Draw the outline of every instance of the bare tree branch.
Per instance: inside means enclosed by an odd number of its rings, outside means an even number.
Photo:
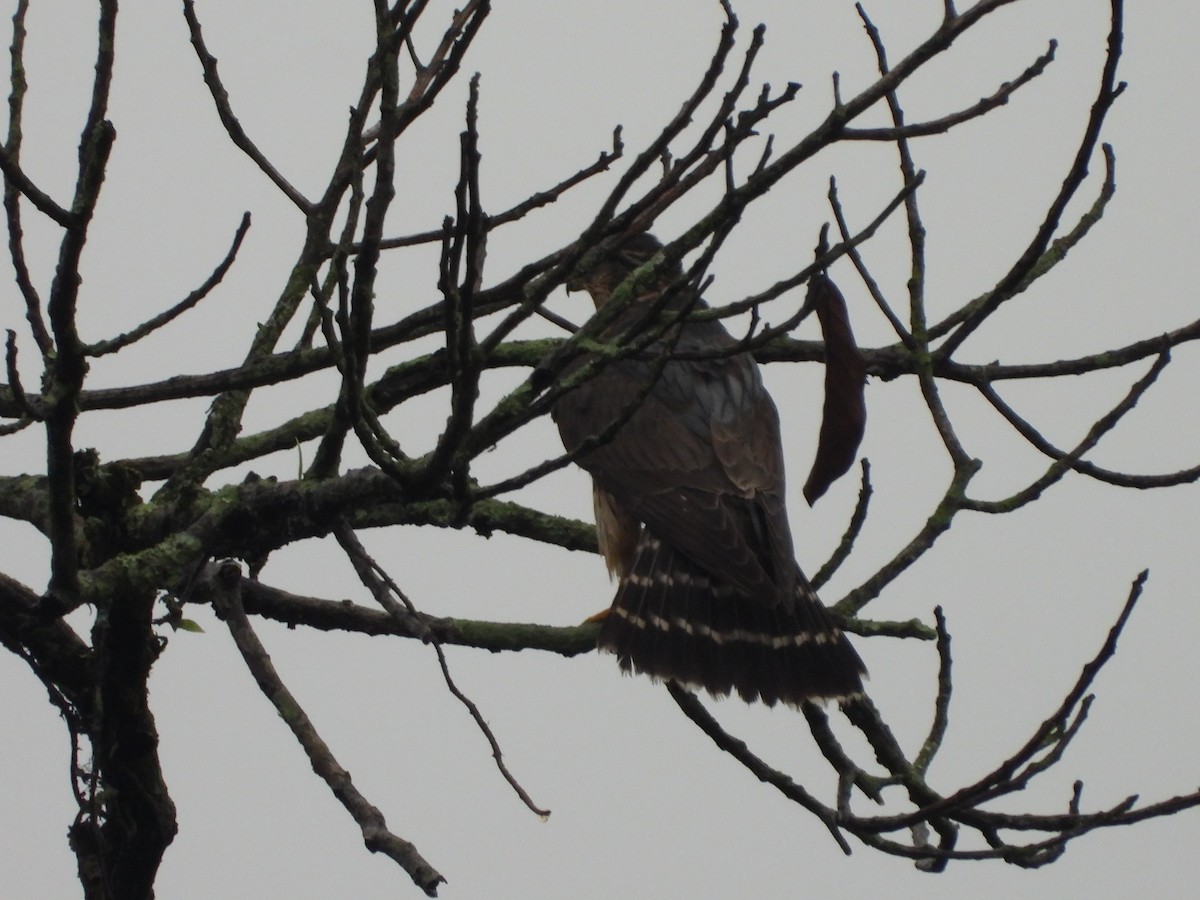
[[[203,284],[174,306],[128,332],[111,339],[97,342],[86,347],[84,352],[89,356],[96,357],[115,352],[147,336],[162,327],[168,324],[201,301],[221,282],[236,258],[237,253],[250,226],[250,213],[246,212],[243,217],[234,237],[232,245],[226,255]]]
[[[314,205],[279,172],[247,134],[233,111],[228,93],[219,76],[216,57],[208,50],[195,9],[194,0],[183,0],[183,10],[194,49],[203,69],[205,83],[208,87],[221,121],[232,142],[250,158],[255,164],[297,208],[307,214]]]
[[[295,698],[280,679],[265,648],[258,639],[243,609],[240,594],[241,571],[236,563],[223,563],[212,575],[212,582],[216,589],[214,600],[217,611],[224,619],[248,669],[262,692],[291,730],[309,759],[314,771],[325,781],[334,795],[361,828],[365,846],[372,852],[382,852],[396,862],[428,896],[437,896],[438,885],[446,879],[424,859],[414,845],[389,831],[383,816],[355,787],[348,772],[340,765]]]

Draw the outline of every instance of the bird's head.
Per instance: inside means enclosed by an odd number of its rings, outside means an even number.
[[[586,264],[568,280],[566,286],[568,291],[585,290],[590,294],[597,309],[606,304],[617,287],[634,271],[651,260],[663,247],[660,241],[648,232],[637,232],[626,237],[597,259],[593,260],[585,258]],[[678,274],[678,266],[660,275],[659,281],[669,281]]]

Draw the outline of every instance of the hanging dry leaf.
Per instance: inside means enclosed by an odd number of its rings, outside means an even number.
[[[853,463],[865,429],[866,413],[864,394],[866,370],[852,333],[844,298],[829,278],[823,274],[814,277],[810,282],[808,298],[814,306],[826,345],[825,401],[816,457],[803,490],[806,499],[811,506]]]

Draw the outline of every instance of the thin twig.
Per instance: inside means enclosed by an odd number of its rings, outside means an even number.
[[[217,588],[214,605],[218,613],[223,617],[247,667],[261,690],[290,729],[308,758],[313,769],[326,783],[334,795],[360,827],[365,845],[371,852],[382,852],[399,864],[428,896],[436,896],[438,885],[446,879],[424,859],[414,845],[388,830],[382,813],[365,798],[354,785],[350,775],[338,762],[294,696],[281,680],[265,648],[255,633],[243,609],[240,594],[241,570],[236,563],[228,562],[220,565],[213,581]]]
[[[49,359],[53,351],[53,344],[42,313],[42,301],[32,281],[25,255],[19,188],[5,179],[4,201],[8,230],[8,245],[16,282],[26,304],[26,317],[37,345],[44,359]],[[15,165],[19,165],[23,134],[24,103],[28,88],[25,72],[25,42],[27,35],[25,23],[29,5],[28,0],[20,0],[13,16],[13,37],[10,49],[10,81],[8,133],[3,148],[4,155]]]
[[[207,48],[195,10],[194,0],[183,0],[183,10],[195,52],[201,64],[205,80],[224,128],[235,146],[242,150],[293,204],[307,215],[313,210],[313,204],[281,174],[247,134],[233,111],[229,95],[220,78],[216,59]]]
[[[871,128],[847,128],[844,133],[845,140],[893,142],[904,139],[944,133],[968,121],[981,117],[1006,104],[1012,95],[1023,86],[1043,73],[1047,66],[1054,60],[1058,41],[1050,40],[1048,50],[1039,57],[1014,80],[1003,83],[992,95],[982,98],[970,107],[933,119],[913,124],[895,124],[891,127]]]
[[[18,406],[22,411],[22,418],[34,421],[40,421],[44,416],[44,412],[38,409],[25,392],[22,383],[18,363],[17,334],[11,329],[7,329],[6,352],[6,367],[9,386]]]
[[[927,774],[930,765],[942,745],[949,723],[949,708],[953,690],[951,644],[951,637],[946,625],[946,621],[942,608],[938,605],[934,610],[937,632],[937,642],[939,665],[937,680],[937,694],[934,705],[934,717],[929,733],[913,761],[913,768],[923,776]]]
[[[527,792],[512,774],[504,760],[502,751],[494,733],[483,717],[477,705],[458,688],[451,674],[441,643],[433,631],[425,627],[413,603],[379,564],[371,558],[349,525],[343,520],[335,527],[334,534],[364,583],[393,619],[406,628],[421,627],[421,637],[431,644],[436,654],[443,677],[449,691],[465,707],[490,746],[493,758],[502,776],[526,806],[541,818],[549,817],[550,811],[535,804]],[[399,605],[394,598],[399,598]]]
[[[1027,277],[1048,248],[1068,204],[1082,185],[1088,173],[1088,164],[1100,140],[1101,130],[1109,111],[1125,87],[1124,82],[1117,83],[1116,75],[1121,55],[1123,35],[1123,6],[1121,0],[1111,0],[1111,25],[1108,37],[1106,57],[1097,97],[1093,104],[1077,153],[1063,183],[1029,245],[980,306],[951,333],[939,349],[939,353],[948,357],[1002,304],[1014,294],[1015,290]]]
[[[696,696],[674,682],[668,681],[666,687],[672,698],[683,712],[690,719],[724,751],[731,755],[763,782],[770,784],[791,800],[801,805],[820,819],[844,853],[850,856],[851,848],[839,828],[839,817],[836,811],[824,805],[800,785],[785,774],[770,766],[750,751],[745,743],[726,732],[704,707]]]
[[[232,265],[251,224],[250,212],[246,211],[235,233],[232,244],[223,259],[203,283],[177,304],[133,329],[114,338],[90,344],[84,350],[86,355],[96,357],[119,351],[168,324],[203,300],[223,279]]]
[[[1105,434],[1112,430],[1126,414],[1132,410],[1146,391],[1155,383],[1170,361],[1170,351],[1163,351],[1146,374],[1133,385],[1119,403],[1093,423],[1084,437],[1070,453],[1058,453],[1045,473],[1028,486],[1004,499],[993,501],[966,499],[963,504],[965,508],[992,513],[1008,512],[1034,501],[1050,486],[1060,480],[1067,472],[1077,468],[1083,455],[1095,448]],[[985,387],[980,389],[998,409],[1004,407],[999,397]],[[1008,421],[1015,421],[1015,414]]]
[[[870,462],[864,457],[861,461],[861,476],[859,493],[855,507],[842,538],[829,558],[811,579],[811,585],[816,590],[828,582],[849,556],[865,524],[873,491],[870,479]]]
[[[41,212],[57,224],[64,228],[70,227],[76,222],[72,213],[58,204],[48,195],[39,189],[23,171],[7,149],[0,147],[0,170],[4,175],[6,184],[26,198]]]

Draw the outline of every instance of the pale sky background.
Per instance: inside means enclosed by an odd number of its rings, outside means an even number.
[[[621,678],[613,659],[447,650],[458,683],[483,709],[517,778],[553,816],[543,823],[525,809],[496,772],[484,739],[442,685],[432,651],[413,642],[290,631],[264,622],[258,630],[282,675],[364,793],[448,880],[441,897],[952,898],[1190,897],[1200,879],[1200,813],[1084,836],[1054,865],[1032,873],[995,863],[957,863],[936,877],[859,846],[845,858],[819,823],[718,751],[649,680]],[[933,786],[952,791],[1007,758],[1054,708],[1100,645],[1139,570],[1152,570],[1144,599],[1103,676],[1089,722],[1058,769],[1004,809],[1063,812],[1073,779],[1083,779],[1085,808],[1107,808],[1133,792],[1149,802],[1197,788],[1200,712],[1194,689],[1200,622],[1196,487],[1133,493],[1071,477],[1029,508],[1002,518],[963,514],[940,545],[866,610],[879,619],[926,618],[943,604],[954,636],[957,694]],[[300,215],[227,140],[211,107],[177,2],[126,0],[120,12],[112,117],[119,136],[85,261],[80,320],[87,341],[119,333],[186,295],[221,258],[244,209],[255,219],[238,263],[214,296],[162,335],[94,365],[89,386],[118,386],[236,365],[281,288],[302,236]],[[450,212],[467,75],[480,71],[484,204],[496,212],[594,160],[620,122],[632,157],[690,92],[718,40],[719,4],[689,0],[498,1],[456,84],[403,143],[391,234],[431,228]],[[181,827],[158,878],[159,897],[375,898],[421,896],[392,861],[373,855],[252,682],[220,621],[196,608],[206,634],[173,634],[151,682],[164,764]],[[1038,361],[1082,355],[1175,328],[1197,317],[1199,14],[1191,3],[1129,4],[1121,77],[1129,83],[1104,132],[1116,149],[1118,193],[1102,223],[1054,274],[1014,301],[962,349],[967,360]],[[913,147],[929,179],[921,195],[930,244],[929,297],[934,319],[991,286],[1029,239],[1074,153],[1100,75],[1109,10],[1100,0],[1024,1],[996,15],[903,90],[910,120],[943,114],[991,93],[1058,38],[1058,62],[993,116]],[[300,190],[315,194],[327,179],[372,38],[369,0],[197,0],[207,39],[247,132]],[[364,535],[371,549],[423,611],[469,618],[572,624],[608,604],[612,594],[599,559],[500,536],[396,528]],[[65,833],[72,816],[66,731],[24,663],[0,656],[0,893],[18,899],[80,896]],[[737,299],[798,268],[830,213],[823,195],[836,174],[849,215],[864,224],[898,187],[893,148],[865,144],[820,155],[754,207],[717,261],[711,300]],[[867,441],[877,496],[858,551],[823,593],[833,603],[907,543],[943,489],[948,468],[912,382],[870,383]],[[743,48],[759,20],[769,27],[755,81],[804,83],[799,98],[769,121],[781,148],[827,114],[834,69],[847,96],[873,80],[873,55],[850,2],[737,2]],[[25,169],[60,202],[68,197],[94,58],[93,5],[39,0],[30,14]],[[1200,458],[1199,353],[1185,345],[1158,385],[1091,457],[1101,465],[1148,473],[1193,466]],[[800,563],[813,572],[837,543],[858,490],[853,474],[810,511],[798,493],[815,444],[821,374],[816,367],[774,367],[768,377],[786,422],[793,526]],[[859,640],[874,698],[909,748],[928,728],[936,657],[931,646]],[[1068,446],[1146,370],[1144,365],[1053,385],[1004,385],[1001,393],[1060,446]],[[108,460],[190,447],[208,404],[202,400],[84,417],[77,438]],[[834,787],[799,714],[727,701],[709,707],[757,752],[827,799]],[[985,460],[974,495],[1004,497],[1046,465],[968,390],[945,390],[968,452]],[[570,239],[589,218],[611,177],[493,237],[487,283]],[[324,541],[276,553],[262,578],[285,589],[368,602],[350,569]],[[434,254],[425,250],[389,258],[380,284],[376,319],[388,322],[436,300]],[[940,0],[875,0],[867,5],[897,61],[938,22]],[[260,430],[336,397],[335,380],[323,376],[254,396],[246,431]],[[4,571],[42,590],[48,550],[31,528],[0,523]],[[518,471],[559,446],[545,421],[481,461],[483,477]],[[586,519],[591,513],[588,480],[568,470],[526,492],[525,500]],[[864,254],[894,305],[902,306],[906,260],[901,230],[891,227]],[[893,340],[852,269],[834,267],[863,345]],[[396,435],[419,446],[445,418],[443,393],[387,417]],[[58,235],[30,210],[25,219],[36,282],[47,288]],[[40,436],[4,439],[3,473],[41,470]],[[36,357],[7,267],[0,325],[19,330],[26,366]],[[655,229],[672,238],[712,201],[711,192],[672,209]],[[255,463],[258,474],[294,477],[295,453]],[[553,308],[579,321],[584,301],[557,295]],[[1068,219],[1095,196],[1100,160]],[[451,5],[434,3],[427,23],[441,28]]]

